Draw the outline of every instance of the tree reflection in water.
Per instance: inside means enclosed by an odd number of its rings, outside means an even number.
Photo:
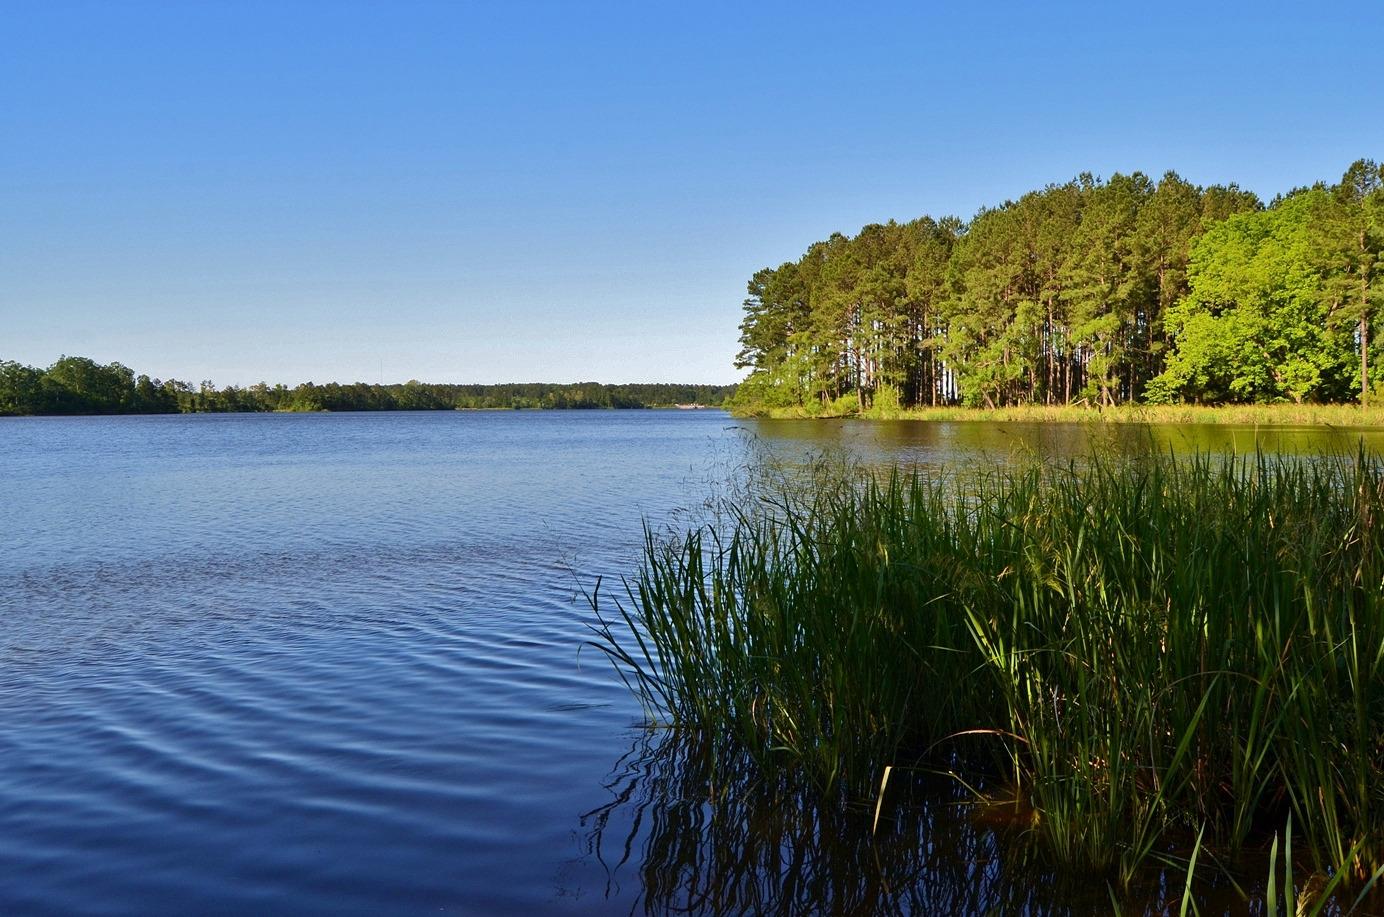
[[[1041,865],[1010,820],[977,818],[974,796],[951,779],[933,775],[891,777],[878,827],[872,832],[873,800],[821,800],[819,794],[793,790],[787,780],[767,775],[727,743],[708,743],[682,733],[645,733],[616,764],[606,785],[612,801],[582,816],[585,852],[603,864],[607,875],[606,897],[616,897],[631,880],[640,885],[630,912],[696,914],[1008,914],[1065,915],[1110,913],[1111,901],[1103,878],[1074,882]]]

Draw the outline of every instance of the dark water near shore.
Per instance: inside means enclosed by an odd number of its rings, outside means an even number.
[[[1046,906],[1005,885],[995,838],[982,826],[950,816],[896,818],[875,847],[862,846],[858,812],[837,826],[778,805],[728,822],[705,815],[696,766],[639,728],[641,712],[600,655],[580,648],[592,615],[576,587],[633,570],[645,517],[658,525],[688,519],[718,481],[761,449],[797,455],[838,446],[867,457],[953,466],[985,453],[1078,456],[1095,441],[1120,448],[1149,438],[1164,448],[1267,448],[1292,452],[1354,446],[1359,431],[1097,428],[1071,425],[743,422],[709,411],[372,414],[0,419],[0,913],[626,913],[682,905],[695,912],[763,910],[832,900],[841,911],[895,901],[919,911]],[[864,856],[875,865],[844,876]]]

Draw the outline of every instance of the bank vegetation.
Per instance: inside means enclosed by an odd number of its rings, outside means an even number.
[[[1032,405],[1339,403],[1370,401],[1384,384],[1380,330],[1384,290],[1384,170],[1374,161],[1359,160],[1336,181],[1290,191],[1268,204],[1233,184],[1197,186],[1170,172],[1157,181],[1139,172],[1102,179],[1086,174],[983,209],[968,221],[946,216],[870,225],[852,237],[838,233],[811,245],[799,259],[757,272],[749,282],[737,365],[750,370],[732,405],[743,414],[795,411],[808,416],[897,411],[953,405],[992,408]]]
[[[945,773],[990,802],[1002,800],[1046,858],[1072,873],[1103,875],[1119,889],[1151,861],[1200,840],[1204,864],[1282,839],[1290,820],[1298,874],[1362,889],[1384,866],[1384,470],[1369,455],[1311,460],[1264,456],[1175,459],[1157,455],[1005,468],[940,477],[919,473],[823,475],[802,487],[730,500],[718,521],[671,537],[649,533],[643,567],[614,611],[597,597],[599,639],[656,722],[696,735],[731,737],[767,775],[786,775],[828,798],[878,801],[891,773]]]

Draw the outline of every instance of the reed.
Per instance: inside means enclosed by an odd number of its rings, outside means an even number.
[[[949,478],[902,472],[846,475],[815,481],[805,496],[754,495],[731,503],[723,520],[670,538],[647,533],[644,563],[612,616],[598,609],[598,640],[654,716],[679,730],[732,738],[766,773],[787,774],[826,793],[874,799],[885,767],[945,771],[972,785],[1005,780],[1025,802],[1026,823],[1046,856],[1069,870],[1101,872],[1127,884],[1149,855],[1198,835],[1205,849],[1231,852],[1264,842],[1293,819],[1297,852],[1317,874],[1361,883],[1384,864],[1384,477],[1378,460],[1362,453],[1307,461],[1276,457],[1093,457],[1079,464],[999,467]]]

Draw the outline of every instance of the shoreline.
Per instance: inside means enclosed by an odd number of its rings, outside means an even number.
[[[1384,427],[1384,405],[1321,405],[1267,404],[1210,406],[1180,405],[1124,405],[1104,408],[1073,405],[1027,405],[996,408],[944,407],[838,413],[810,411],[801,407],[788,408],[732,407],[727,409],[737,418],[756,418],[776,420],[820,420],[843,419],[870,421],[991,422],[1137,424],[1204,424],[1246,426],[1357,427],[1362,428]]]
[[[13,418],[54,417],[134,417],[251,414],[369,414],[402,413],[414,414],[429,413],[540,413],[563,412],[702,411],[728,410],[720,405],[645,404],[641,405],[622,405],[540,406],[536,407],[520,406],[503,407],[497,406],[472,407],[378,408],[341,409],[284,407],[261,410],[124,411],[92,412],[0,413],[0,419]]]

